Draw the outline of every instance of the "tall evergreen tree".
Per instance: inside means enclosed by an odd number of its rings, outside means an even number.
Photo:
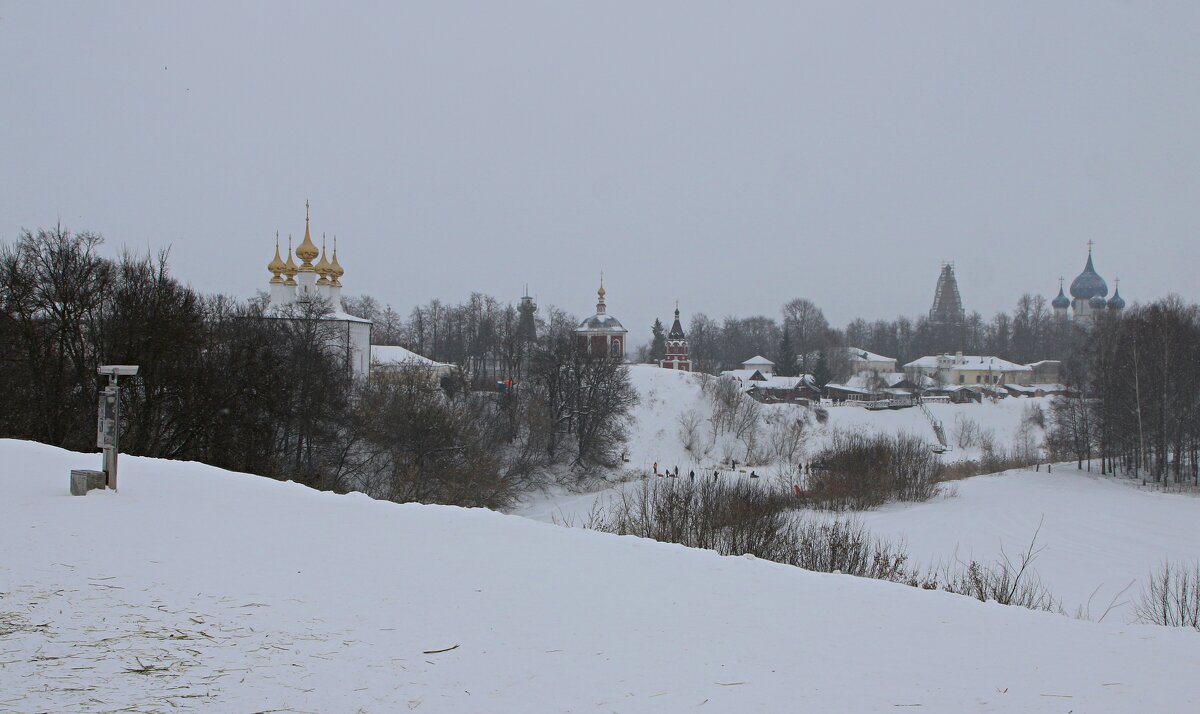
[[[657,317],[652,327],[652,340],[650,350],[650,359],[655,362],[661,361],[665,357],[666,343],[665,327]]]
[[[823,349],[819,351],[818,350],[812,372],[813,377],[818,386],[823,387],[832,380],[832,372],[829,360],[826,351]]]
[[[788,377],[797,376],[799,368],[798,359],[792,344],[789,327],[785,323],[779,349],[778,362],[776,366],[776,371],[778,375]]]

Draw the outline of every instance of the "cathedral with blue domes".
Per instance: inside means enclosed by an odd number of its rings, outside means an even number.
[[[1089,240],[1087,261],[1083,270],[1071,283],[1069,288],[1070,298],[1064,292],[1061,277],[1059,294],[1051,302],[1056,317],[1080,322],[1084,324],[1092,324],[1104,313],[1118,313],[1124,309],[1126,302],[1119,294],[1119,279],[1115,281],[1118,286],[1111,298],[1107,298],[1109,290],[1107,283],[1095,270],[1092,255],[1092,244]]]

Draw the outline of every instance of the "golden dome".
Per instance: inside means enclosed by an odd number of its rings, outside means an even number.
[[[303,262],[299,270],[302,272],[310,272],[314,270],[313,266],[311,261],[319,256],[319,252],[316,246],[311,239],[308,203],[306,201],[306,226],[304,238],[302,242],[296,249],[295,253]]]
[[[332,284],[336,286],[340,286],[340,279],[345,273],[344,268],[339,264],[337,253],[337,240],[335,235],[334,242],[334,246],[331,265]]]
[[[319,276],[318,284],[328,284],[330,281],[330,276],[332,272],[332,267],[328,259],[326,251],[324,237],[321,251],[320,260],[315,267],[315,270]]]
[[[281,275],[287,268],[286,264],[281,259],[279,248],[279,237],[277,231],[276,238],[276,242],[274,258],[267,267],[270,272],[274,274],[270,282],[273,283],[283,283]]]
[[[606,294],[603,284],[603,273],[601,273],[600,282],[600,286],[597,292],[599,299],[603,300]]]
[[[298,268],[293,258],[292,243],[292,238],[289,234],[289,243],[288,256],[286,261],[284,274],[287,276],[286,285],[292,286],[296,285],[295,277],[298,272]]]

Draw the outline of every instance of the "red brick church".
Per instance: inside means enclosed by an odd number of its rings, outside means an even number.
[[[603,286],[603,277],[597,293],[598,297],[595,314],[583,320],[575,330],[579,346],[593,356],[609,356],[624,360],[627,331],[616,318],[607,313],[605,301],[606,292]]]

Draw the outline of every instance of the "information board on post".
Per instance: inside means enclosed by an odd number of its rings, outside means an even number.
[[[117,390],[110,386],[102,390],[99,395],[97,433],[97,447],[102,448],[112,447],[116,445],[116,420]]]

